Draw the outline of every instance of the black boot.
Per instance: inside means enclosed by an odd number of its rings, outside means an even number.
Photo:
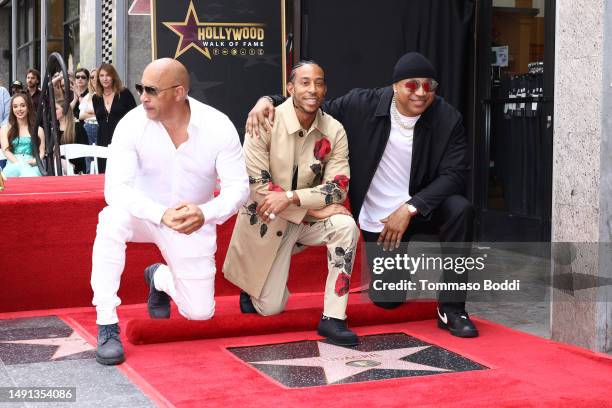
[[[317,332],[320,335],[325,337],[333,344],[343,346],[354,346],[359,343],[357,335],[347,328],[346,322],[344,320],[328,317],[323,315],[318,325]]]
[[[168,319],[170,316],[170,299],[169,295],[162,291],[158,291],[155,287],[153,278],[156,271],[162,264],[159,263],[148,266],[144,271],[145,281],[149,288],[149,292],[147,304],[150,317],[156,319]]]
[[[243,291],[241,291],[240,295],[240,299],[239,303],[241,312],[244,313],[257,313],[257,311],[254,306],[251,299],[249,294]]]
[[[465,310],[444,309],[443,307],[438,307],[438,320],[437,318],[438,328],[448,330],[453,335],[458,337],[467,338],[477,337],[479,333],[476,327]]]
[[[120,364],[125,361],[124,353],[121,341],[119,335],[119,327],[117,323],[113,324],[107,325],[98,325],[98,332],[96,356],[97,362],[104,365],[115,365]]]

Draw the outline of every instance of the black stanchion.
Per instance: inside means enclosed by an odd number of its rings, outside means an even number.
[[[64,83],[63,91],[65,96],[70,94],[70,83],[65,63],[62,56],[59,53],[55,52],[49,56],[47,64],[47,70],[42,76],[42,86],[38,109],[37,108],[36,124],[44,129],[45,141],[45,155],[42,160],[36,155],[37,163],[41,174],[49,176],[58,175],[62,175],[62,171],[60,154],[59,125],[56,114],[55,107],[55,88],[53,84],[53,75],[57,72],[61,72],[63,77]],[[64,115],[71,114],[70,109],[70,98],[65,97],[62,109]]]

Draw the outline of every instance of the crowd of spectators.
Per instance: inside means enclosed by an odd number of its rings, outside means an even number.
[[[100,67],[89,70],[80,66],[74,73],[68,72],[70,84],[66,87],[62,73],[57,71],[51,78],[50,84],[53,88],[55,99],[55,114],[57,122],[59,144],[78,144],[108,146],[111,142],[115,127],[124,115],[136,106],[136,100],[130,91],[124,87],[116,69],[110,64],[103,63]],[[41,96],[41,73],[35,69],[31,68],[25,72],[25,83],[19,80],[13,81],[8,89],[0,84],[0,139],[1,143],[0,169],[6,177],[28,177],[41,175],[40,167],[45,155],[45,135],[37,114]],[[89,174],[92,158],[70,160],[69,164],[64,161],[63,167],[70,164],[74,169],[74,174]],[[99,159],[98,172],[105,173],[105,159]],[[63,111],[68,100],[68,112]]]

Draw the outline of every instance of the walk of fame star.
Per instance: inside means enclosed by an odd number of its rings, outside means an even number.
[[[312,340],[242,347],[229,347],[229,351],[241,360],[255,368],[261,373],[290,388],[296,388],[371,381],[407,377],[432,375],[477,370],[485,370],[487,367],[446,349],[403,333],[386,333],[372,335],[360,336],[360,344],[355,347],[345,347],[337,346],[321,341]]]
[[[51,358],[53,360],[95,349],[75,332],[74,332],[68,337],[24,340],[6,341],[1,341],[0,343],[17,344],[39,345],[56,346],[58,347]]]
[[[334,383],[368,370],[374,369],[407,370],[446,372],[451,370],[400,360],[402,359],[432,346],[411,347],[377,351],[363,352],[322,342],[317,342],[320,357],[315,357],[255,362],[251,364],[282,365],[286,366],[323,367],[328,384]]]

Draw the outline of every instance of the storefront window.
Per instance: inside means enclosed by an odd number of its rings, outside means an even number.
[[[541,215],[543,209],[538,204],[539,190],[537,181],[541,171],[539,150],[529,143],[536,143],[541,136],[537,120],[541,112],[537,104],[523,102],[518,104],[500,103],[494,106],[491,133],[490,170],[488,207],[532,217]],[[494,0],[493,5],[491,41],[492,39],[492,68],[491,97],[501,101],[507,98],[523,98],[543,95],[544,27],[544,0]]]
[[[62,55],[64,46],[63,41],[63,32],[64,10],[64,0],[48,0],[48,23],[47,56],[56,51]]]
[[[79,14],[80,0],[22,0],[18,0],[17,26],[13,29],[17,39],[17,48],[14,58],[16,58],[16,68],[15,77],[20,80],[25,81],[25,73],[27,69],[33,67],[38,69],[41,65],[40,61],[41,39],[40,33],[41,19],[41,2],[46,1],[47,7],[47,34],[46,53],[58,52],[64,57],[68,70],[74,72],[79,60]]]
[[[79,51],[79,0],[65,0],[64,15],[64,56],[68,71],[74,72],[75,71],[80,60]]]
[[[15,77],[25,83],[25,72],[39,60],[34,52],[38,31],[35,29],[39,26],[35,23],[38,15],[35,8],[35,2],[32,0],[21,0],[18,4],[17,29],[17,63]]]

